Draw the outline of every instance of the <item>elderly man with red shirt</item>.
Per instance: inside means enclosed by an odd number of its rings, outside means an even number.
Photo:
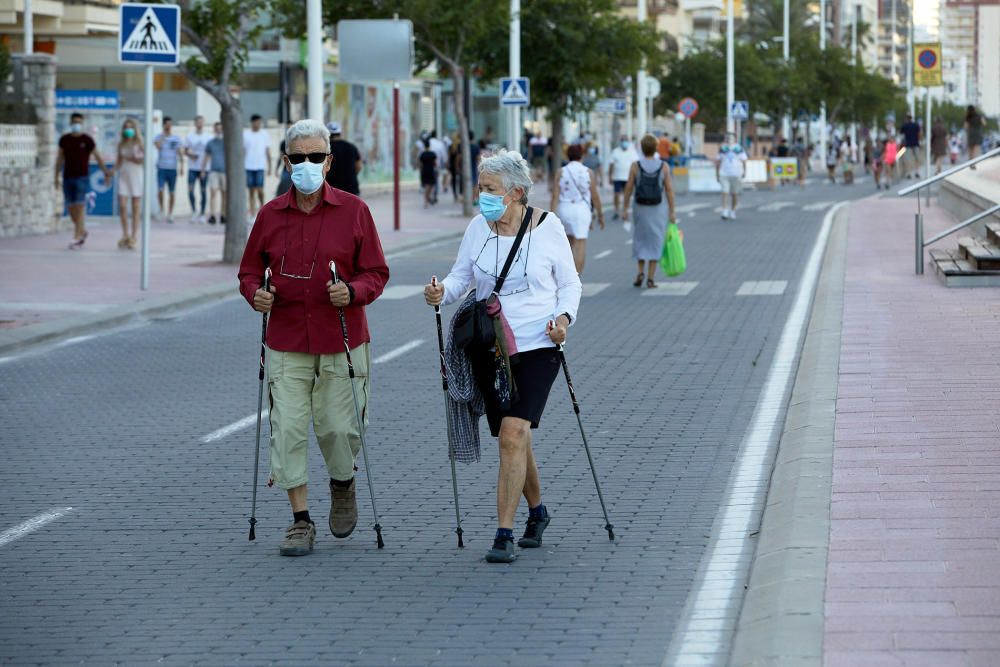
[[[285,163],[294,187],[260,208],[239,268],[240,291],[256,311],[270,313],[266,339],[271,431],[270,452],[271,476],[276,484],[287,491],[294,518],[279,551],[284,556],[300,556],[312,552],[316,530],[307,508],[307,458],[309,426],[311,421],[330,476],[331,500],[329,527],[334,536],[342,539],[353,533],[357,520],[354,474],[355,459],[362,442],[355,411],[338,311],[344,307],[362,414],[367,425],[367,404],[369,393],[370,339],[364,308],[380,296],[390,276],[372,215],[363,200],[325,184],[325,177],[331,165],[329,134],[324,124],[314,120],[301,120],[287,130]],[[270,292],[261,288],[266,267],[273,271]],[[328,266],[333,259],[342,282],[331,282]]]

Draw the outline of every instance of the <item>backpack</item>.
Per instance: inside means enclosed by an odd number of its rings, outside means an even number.
[[[643,169],[641,165],[637,163],[639,177],[635,194],[635,203],[645,205],[657,205],[661,203],[662,199],[662,181],[661,174],[663,166],[662,163],[655,172],[648,172]]]

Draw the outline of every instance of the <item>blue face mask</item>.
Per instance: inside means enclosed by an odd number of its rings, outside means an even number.
[[[487,221],[493,222],[501,218],[507,208],[503,201],[505,195],[501,195],[489,193],[481,193],[479,196],[479,205],[481,213]]]
[[[82,124],[78,123],[73,123],[70,127],[70,131],[73,133],[80,133],[84,130]]]
[[[315,193],[322,185],[324,181],[323,167],[324,163],[317,164],[307,161],[292,166],[291,180],[296,189],[303,194],[309,195]]]

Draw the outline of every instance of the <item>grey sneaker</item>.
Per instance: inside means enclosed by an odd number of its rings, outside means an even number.
[[[346,538],[353,532],[357,524],[358,515],[355,488],[357,487],[353,478],[349,487],[337,487],[331,482],[331,506],[329,518],[329,526],[332,534],[337,538]]]
[[[280,547],[280,554],[283,556],[301,556],[308,555],[313,549],[316,533],[314,524],[306,521],[297,521],[286,529],[285,537]]]
[[[544,531],[550,523],[551,516],[547,514],[544,518],[540,519],[529,518],[526,523],[526,528],[523,537],[518,540],[518,546],[522,548],[537,548],[542,546],[542,536]]]
[[[485,556],[485,560],[490,563],[512,563],[517,559],[517,555],[514,549],[514,544],[512,539],[496,539],[492,547]]]

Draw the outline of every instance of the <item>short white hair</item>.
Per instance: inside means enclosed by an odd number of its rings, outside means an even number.
[[[311,119],[305,119],[297,122],[287,129],[285,137],[286,152],[290,149],[293,142],[301,139],[312,138],[322,138],[326,147],[326,151],[330,152],[330,134],[326,127],[322,122]]]
[[[527,204],[528,194],[533,184],[529,165],[519,152],[511,151],[501,148],[491,155],[482,159],[478,169],[480,175],[491,174],[500,176],[505,190],[509,190],[513,188],[523,188],[524,194],[520,203]]]

